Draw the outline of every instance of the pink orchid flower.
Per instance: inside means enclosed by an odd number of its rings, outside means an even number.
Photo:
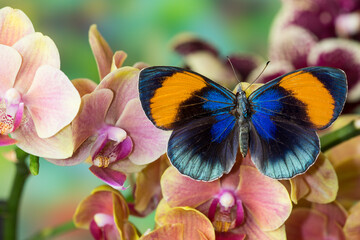
[[[156,212],[155,219],[156,225],[156,229],[148,233],[145,233],[139,240],[185,240],[189,239],[196,240],[215,240],[215,233],[212,225],[208,218],[198,210],[188,207],[180,207],[170,208],[165,201],[162,200],[159,205]]]
[[[25,151],[31,154],[45,157],[60,158],[69,157],[73,151],[71,135],[65,127],[73,120],[79,110],[80,102],[80,96],[65,74],[60,69],[60,60],[58,51],[53,41],[48,37],[35,32],[30,21],[22,11],[7,7],[0,9],[0,74],[1,78],[0,95],[0,145],[16,144]],[[61,130],[61,134],[53,136]],[[12,139],[7,135],[11,133]]]
[[[314,239],[319,240],[326,240],[330,239],[345,240],[345,234],[343,228],[345,224],[347,217],[347,213],[343,207],[336,202],[326,204],[313,204],[311,208],[303,207],[295,208],[286,222],[286,231],[287,239],[302,240]]]
[[[87,94],[82,97],[82,104],[78,115],[73,121],[72,125],[74,142],[76,151],[72,157],[65,160],[49,160],[59,164],[71,165],[76,164],[85,160],[90,156],[92,165],[90,169],[94,174],[108,184],[116,188],[123,188],[123,184],[127,176],[122,172],[130,173],[140,171],[145,165],[158,159],[166,150],[169,133],[158,129],[148,120],[142,109],[138,94],[137,86],[139,69],[132,67],[121,67],[107,75],[95,89],[92,93]]]
[[[164,198],[167,203],[170,207],[187,206],[195,208],[199,210],[206,215],[213,224],[217,234],[217,239],[230,239],[235,236],[240,239],[246,236],[250,239],[274,239],[274,235],[280,238],[285,235],[283,224],[290,214],[292,206],[287,190],[280,182],[262,175],[255,167],[242,165],[240,166],[235,166],[231,172],[219,179],[212,182],[204,182],[196,181],[180,174],[175,168],[171,167],[166,170],[161,179],[161,185]]]
[[[126,174],[138,172],[165,153],[169,133],[158,129],[148,120],[141,106],[138,91],[138,79],[139,69],[135,67],[121,67],[127,56],[125,52],[119,51],[113,53],[106,41],[97,30],[96,25],[91,25],[89,32],[89,40],[98,68],[101,81],[98,87],[93,81],[86,79],[74,79],[74,84],[82,97],[82,103],[79,113],[72,123],[73,138],[75,151],[72,157],[60,160],[56,159],[47,159],[52,162],[59,165],[72,165],[77,164],[89,158],[92,165],[90,169],[96,176],[111,186],[118,189],[124,189],[123,185],[126,179]]]
[[[73,218],[75,225],[79,228],[89,229],[95,240],[112,239],[118,239],[122,240],[133,239],[138,239],[137,231],[134,225],[128,221],[129,215],[129,210],[127,206],[126,201],[122,195],[117,191],[108,186],[100,186],[93,190],[90,196],[81,201],[77,208]]]

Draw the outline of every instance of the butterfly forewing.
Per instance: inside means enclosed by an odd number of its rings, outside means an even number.
[[[323,67],[312,67],[301,69],[282,76],[266,84],[256,90],[249,96],[250,108],[250,121],[251,125],[250,142],[250,150],[252,160],[259,169],[264,174],[277,179],[290,178],[307,170],[314,162],[320,150],[318,137],[315,130],[327,128],[339,115],[343,107],[346,98],[347,90],[346,78],[344,72],[338,69]]]

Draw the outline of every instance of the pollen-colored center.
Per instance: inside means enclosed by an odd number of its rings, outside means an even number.
[[[1,103],[0,106],[0,133],[3,135],[8,134],[11,132],[12,132],[14,125],[14,117],[6,113],[6,108],[5,104]]]
[[[93,164],[98,167],[102,167],[105,168],[109,166],[110,162],[110,158],[105,156],[98,155],[93,161]]]

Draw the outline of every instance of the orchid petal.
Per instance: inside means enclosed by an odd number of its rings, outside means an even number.
[[[74,148],[72,139],[72,135],[71,126],[69,125],[65,127],[55,135],[49,138],[40,138],[35,130],[35,126],[27,110],[25,108],[24,112],[23,119],[25,119],[15,131],[11,134],[12,138],[17,139],[17,146],[26,152],[33,155],[42,157],[47,158],[62,159],[70,157],[73,153]]]
[[[93,219],[90,223],[89,229],[91,234],[95,240],[101,240],[103,238],[103,234],[101,229]]]
[[[282,225],[278,228],[274,230],[270,231],[264,231],[258,224],[256,220],[252,217],[250,213],[246,212],[245,213],[246,219],[243,225],[231,231],[233,233],[237,235],[235,236],[240,236],[246,235],[246,239],[251,239],[272,240],[281,240],[286,239],[285,225]]]
[[[127,189],[123,186],[126,179],[126,175],[121,172],[115,171],[111,169],[107,168],[96,167],[94,165],[89,168],[90,170],[93,174],[104,182],[108,184],[116,189],[123,190]]]
[[[30,20],[22,11],[17,9],[13,9],[9,7],[5,7],[0,10],[0,44],[11,46],[20,39],[25,36],[31,34],[35,32],[32,24]]]
[[[6,146],[14,144],[18,143],[17,142],[15,139],[8,137],[10,136],[4,135],[0,135],[0,146]]]
[[[212,224],[207,217],[200,212],[194,209],[187,207],[177,207],[168,210],[165,214],[157,218],[157,223],[161,226],[169,224],[183,223],[184,227],[184,239],[201,239],[201,236],[196,233],[200,232],[205,235],[206,238],[210,240],[213,239],[215,240],[215,233]]]
[[[300,175],[301,176],[297,176],[289,180],[291,189],[291,193],[290,195],[292,202],[294,202],[296,204],[298,203],[298,199],[299,200],[306,196],[310,191],[310,189],[307,183],[304,178]]]
[[[141,213],[146,211],[147,209],[154,210],[162,197],[160,182],[161,177],[166,169],[169,165],[166,155],[163,155],[157,160],[147,165],[147,167],[142,170],[137,176],[136,181],[136,186],[134,195],[135,201],[135,210]]]
[[[151,232],[141,237],[140,240],[184,240],[183,234],[184,228],[183,224],[179,223],[174,223],[176,224],[167,224],[163,226],[158,228]]]
[[[91,80],[89,79],[82,78],[78,78],[71,81],[72,83],[79,93],[80,97],[84,96],[85,95],[94,91],[97,86],[97,84]]]
[[[113,53],[110,47],[106,41],[97,29],[97,27],[94,23],[90,28],[89,33],[89,38],[90,46],[94,55],[97,64],[98,70],[100,76],[100,80],[104,78],[110,71],[112,60]]]
[[[105,88],[109,89],[116,93],[107,115],[106,118],[106,124],[114,125],[119,118],[123,111],[126,105],[131,99],[139,97],[138,88],[138,76],[139,70],[135,68],[131,67],[122,67],[112,72],[105,77],[100,83],[96,89],[97,90]]]
[[[327,39],[320,42],[312,48],[308,56],[308,61],[309,65],[326,66],[340,68],[346,73],[348,85],[349,92],[348,101],[353,102],[360,100],[360,95],[357,94],[353,95],[352,90],[356,88],[355,86],[359,83],[360,79],[360,44],[354,41],[343,39]]]
[[[229,232],[216,232],[216,240],[244,240],[246,236],[246,234],[240,234]]]
[[[106,89],[95,91],[82,97],[82,104],[80,110],[78,114],[73,121],[72,125],[73,129],[75,149],[76,149],[89,137],[96,134],[99,129],[103,126],[105,117],[106,114],[113,98],[113,91]]]
[[[351,240],[355,240],[360,239],[360,220],[359,222],[360,216],[360,202],[359,202],[351,208],[350,211],[349,215],[347,219],[344,227],[344,231],[346,236],[346,239]]]
[[[93,144],[93,140],[89,139],[87,139],[73,154],[71,157],[64,159],[58,159],[46,158],[46,160],[56,165],[63,166],[71,166],[76,165],[84,161],[88,158],[89,158],[90,152],[90,150]]]
[[[284,61],[291,62],[295,68],[302,68],[307,66],[307,57],[311,49],[317,42],[317,38],[310,32],[303,28],[294,25],[288,27],[282,31],[281,35],[274,39],[271,45],[270,58],[275,61]]]
[[[26,95],[23,96],[23,100],[31,115],[35,125],[38,134],[40,138],[47,138],[52,136],[72,121],[78,112],[81,101],[80,95],[71,83],[65,74],[58,69],[47,65],[39,67],[35,75],[34,80]]]
[[[55,68],[60,69],[60,58],[58,50],[55,44],[49,37],[45,36],[40,33],[35,33],[26,36],[18,41],[12,46],[22,55],[23,61],[15,82],[15,88],[23,94],[26,93],[32,84],[35,75],[39,67],[43,65],[49,65]],[[50,84],[46,84],[46,86],[50,86]],[[51,80],[50,78],[45,80]]]
[[[155,127],[152,123],[146,116],[141,106],[140,100],[136,98],[129,101],[116,125],[124,129],[128,134],[131,138],[135,146],[133,151],[129,158],[133,163],[141,165],[149,163],[155,160],[159,157],[166,152],[166,148],[170,134],[170,132],[161,130]]]
[[[203,182],[194,180],[188,177],[181,174],[173,167],[169,167],[164,173],[161,179],[161,186],[164,199],[165,199],[170,206],[187,206],[196,207],[201,204],[211,199],[215,196],[220,192],[220,181],[216,180],[212,182]]]
[[[290,239],[324,239],[324,236],[326,236],[326,217],[322,214],[314,210],[310,209],[303,208],[299,208],[293,210],[292,214],[286,222],[286,226],[287,238]]]
[[[3,97],[8,89],[12,88],[21,65],[22,61],[21,55],[14,49],[10,47],[3,45],[0,44],[0,64],[1,62],[0,69],[1,82],[0,87],[0,96]],[[1,9],[0,12],[2,11]]]
[[[291,213],[292,205],[286,188],[279,182],[261,174],[256,168],[248,166],[240,166],[240,182],[236,195],[242,200],[244,207],[248,210],[262,230],[267,231],[275,230],[281,226]]]
[[[95,140],[90,151],[90,155],[91,155],[93,162],[97,155],[109,141],[108,137],[106,133],[104,133],[99,135],[98,135]]]
[[[112,216],[113,214],[113,208],[112,204],[108,204],[113,202],[113,193],[109,191],[98,191],[93,193],[89,196],[80,202],[75,212],[73,220],[76,226],[82,228],[88,228],[95,214],[102,213]]]
[[[330,220],[328,221],[336,222],[339,226],[343,227],[345,224],[347,217],[347,212],[342,205],[341,205],[335,201],[334,202],[326,204],[319,204],[317,203],[313,204],[313,209],[314,209],[323,214]]]
[[[127,158],[125,159],[123,159],[110,164],[108,167],[114,170],[123,172],[129,174],[133,173],[137,173],[144,169],[147,165],[138,165],[133,163]]]
[[[263,66],[262,63],[265,63],[264,59],[257,55],[251,54],[234,54],[229,56],[225,63],[229,69],[229,72],[233,71],[232,70],[230,65],[229,62],[233,65],[236,72],[240,75],[242,79],[247,79],[249,74],[256,68],[259,66]]]
[[[262,70],[265,67],[260,65],[260,66],[256,68],[251,72],[246,80],[247,82],[251,82],[258,77],[258,80],[255,82],[262,83],[266,83],[280,76],[295,70],[293,66],[293,65],[286,61],[274,61],[276,62],[271,62],[271,64],[267,65],[266,70],[259,77],[259,74]],[[252,86],[255,84],[251,85]]]
[[[329,160],[325,156],[324,154],[320,154],[314,165],[304,174],[299,176],[304,178],[308,185],[310,189],[309,194],[305,198],[309,201],[319,203],[328,203],[334,201],[336,197],[339,188],[337,176],[335,171]]]
[[[126,59],[127,58],[127,54],[123,51],[116,51],[112,59],[111,70],[112,71],[113,71],[121,67]]]
[[[15,116],[13,129],[16,130],[19,126],[21,123],[24,112],[24,104],[23,102],[19,103],[18,108],[18,109]]]

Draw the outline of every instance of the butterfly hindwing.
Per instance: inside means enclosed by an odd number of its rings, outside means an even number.
[[[338,69],[323,67],[312,67],[301,69],[282,76],[266,84],[254,91],[249,97],[251,121],[250,146],[251,158],[260,171],[266,175],[276,179],[290,178],[296,175],[304,172],[312,165],[320,151],[319,140],[315,130],[327,128],[339,115],[343,107],[346,98],[347,90],[346,78],[344,72]]]
[[[235,97],[233,93],[203,76],[196,73],[179,68],[173,67],[150,67],[140,71],[139,84],[139,90],[141,103],[146,114],[153,124],[162,129],[169,130],[182,126],[192,120],[230,111],[235,105]]]
[[[238,138],[239,134],[239,129],[236,118],[230,114],[221,114],[195,120],[190,122],[184,126],[173,131],[168,144],[168,155],[171,162],[180,172],[197,180],[208,181],[214,180],[229,172],[234,164],[236,159],[236,154],[238,150],[239,144]]]

